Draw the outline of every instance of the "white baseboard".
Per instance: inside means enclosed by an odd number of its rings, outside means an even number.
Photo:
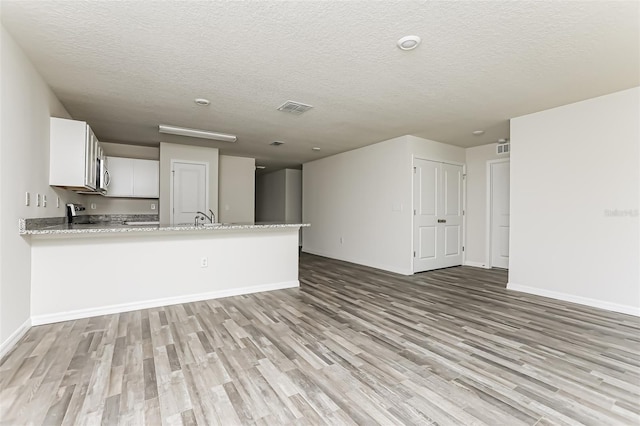
[[[306,248],[303,245],[302,252],[310,254],[329,258],[356,264],[373,268],[395,273],[403,275],[413,275],[413,271],[409,269],[404,269],[386,265],[376,264],[366,261],[359,259],[344,256],[340,257],[333,255],[327,254],[320,251],[315,250]]]
[[[7,354],[13,347],[24,335],[31,328],[32,324],[31,318],[29,318],[3,342],[0,345],[0,358]]]
[[[580,296],[543,289],[521,285],[509,282],[506,289],[541,296],[598,308],[615,312],[636,316],[640,316],[640,308],[628,305],[618,304]]]
[[[255,293],[276,290],[299,287],[299,280],[258,285],[254,286],[221,290],[210,292],[180,296],[107,306],[69,311],[57,313],[31,316],[31,325],[40,325],[91,317],[125,312],[191,302]]]
[[[464,264],[466,266],[481,268],[488,269],[492,269],[488,266],[485,266],[485,263],[472,261],[465,261]]]

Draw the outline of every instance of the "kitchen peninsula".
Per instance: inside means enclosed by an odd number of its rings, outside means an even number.
[[[308,224],[221,224],[214,226],[176,226],[108,224],[45,224],[33,225],[21,219],[19,233],[29,240],[31,247],[31,304],[33,325],[42,324],[121,312],[299,286],[298,275],[298,230]]]

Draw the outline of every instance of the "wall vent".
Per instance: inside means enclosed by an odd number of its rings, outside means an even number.
[[[298,102],[294,101],[288,100],[277,109],[280,111],[287,112],[292,114],[299,115],[307,111],[313,107],[313,106]]]
[[[503,143],[498,143],[497,148],[497,154],[502,155],[502,154],[506,154],[510,152],[510,142],[505,142]]]

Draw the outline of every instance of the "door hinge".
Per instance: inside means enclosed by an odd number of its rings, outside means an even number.
[[[416,209],[414,209],[413,211],[414,217],[416,214]]]
[[[462,215],[465,215],[465,210],[463,210],[462,213]]]
[[[416,167],[413,167],[413,171],[415,175],[416,172]]]
[[[416,251],[413,251],[413,257],[416,257]]]
[[[463,245],[462,249],[463,253],[465,251],[465,247]]]

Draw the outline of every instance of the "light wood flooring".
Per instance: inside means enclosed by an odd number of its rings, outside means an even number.
[[[4,425],[41,424],[215,425],[343,424],[488,425],[638,425],[640,421],[640,322],[638,318],[505,290],[506,271],[458,267],[406,277],[302,253],[300,265],[300,288],[170,306],[33,327],[0,364],[0,422]]]

